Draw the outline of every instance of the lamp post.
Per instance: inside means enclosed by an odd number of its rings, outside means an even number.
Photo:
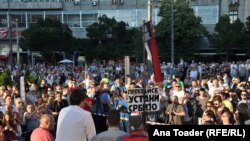
[[[19,36],[18,23],[18,19],[16,19],[16,38],[17,52],[17,66],[19,69],[20,65],[20,57],[19,44]]]
[[[171,58],[172,68],[174,65],[174,6],[175,0],[171,0]]]
[[[11,32],[12,28],[11,22],[10,7],[10,0],[6,1],[9,3],[7,3],[8,5],[8,15],[7,13],[8,21],[8,29],[9,43],[10,47],[9,58],[10,56],[9,60],[10,66],[12,70],[13,60],[13,56],[12,41],[12,30]]]

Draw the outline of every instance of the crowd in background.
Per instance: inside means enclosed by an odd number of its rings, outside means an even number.
[[[53,138],[57,138],[58,117],[61,110],[72,105],[71,100],[71,93],[78,88],[83,89],[86,94],[81,108],[91,113],[97,134],[107,131],[110,124],[118,127],[122,131],[121,135],[132,133],[131,130],[136,129],[146,130],[138,125],[138,121],[142,121],[142,118],[131,118],[134,116],[144,115],[145,113],[135,112],[128,112],[127,96],[126,91],[130,89],[152,87],[158,87],[160,90],[160,109],[159,111],[146,114],[145,119],[158,123],[174,125],[192,124],[207,125],[244,125],[250,123],[250,61],[228,62],[219,63],[211,62],[213,63],[191,62],[190,64],[183,62],[173,65],[169,63],[162,62],[161,67],[164,80],[162,83],[155,83],[154,77],[149,68],[143,64],[131,64],[130,69],[130,74],[125,74],[125,69],[123,63],[110,63],[93,61],[87,68],[81,67],[74,67],[71,65],[64,64],[56,66],[48,66],[44,64],[38,64],[34,66],[25,66],[20,70],[14,68],[11,72],[13,85],[5,86],[0,86],[0,122],[0,141],[22,140],[29,141],[33,131],[40,127],[48,127]],[[24,76],[28,71],[34,79],[30,80],[25,79],[25,92],[23,97],[20,91],[20,76]],[[118,113],[109,111],[116,109],[119,113],[120,119],[113,122],[107,117],[111,116],[114,119]],[[98,140],[96,136],[92,140]],[[53,124],[50,127],[48,123]]]

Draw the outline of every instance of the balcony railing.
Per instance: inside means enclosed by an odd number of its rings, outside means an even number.
[[[62,9],[62,2],[10,2],[10,9],[13,10],[23,10],[40,9]],[[0,5],[0,10],[7,10],[8,8],[8,3],[6,2],[1,2]]]

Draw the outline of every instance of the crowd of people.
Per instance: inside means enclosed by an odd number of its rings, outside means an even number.
[[[162,83],[156,83],[154,77],[149,68],[142,64],[135,65],[131,63],[130,70],[130,75],[125,74],[123,63],[110,63],[104,62],[100,63],[95,61],[86,68],[76,67],[69,65],[48,66],[43,64],[38,64],[34,66],[25,66],[21,69],[15,69],[11,70],[11,77],[14,85],[0,86],[0,127],[0,141],[10,141],[14,140],[23,141],[66,141],[70,140],[75,141],[86,140],[91,141],[113,141],[118,140],[125,141],[134,139],[141,140],[148,140],[147,130],[145,124],[146,121],[171,125],[248,125],[250,122],[250,61],[214,63],[191,62],[190,64],[184,62],[174,65],[168,63],[162,62],[161,67],[164,80]],[[130,89],[142,88],[157,87],[160,91],[160,110],[156,112],[129,112],[126,91]],[[28,72],[34,79],[25,79],[25,91],[22,95],[20,84],[20,76],[24,76]]]

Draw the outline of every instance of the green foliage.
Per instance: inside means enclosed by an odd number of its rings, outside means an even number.
[[[26,81],[30,82],[31,83],[35,83],[37,81],[37,77],[32,73],[29,71],[28,70],[25,74],[25,77]]]
[[[98,18],[98,22],[94,23],[88,27],[87,28],[87,35],[90,40],[89,41],[85,40],[85,44],[83,41],[81,44],[82,48],[80,48],[81,51],[86,52],[85,56],[89,59],[97,58],[98,59],[110,59],[121,58],[127,55],[129,56],[133,56],[139,58],[140,54],[138,50],[139,49],[143,50],[142,49],[143,45],[142,44],[142,36],[141,32],[137,29],[127,29],[128,25],[124,22],[122,21],[118,22],[113,18],[109,18],[105,15],[102,16]]]
[[[227,59],[231,58],[234,54],[235,49],[242,49],[247,48],[247,43],[248,41],[246,33],[246,28],[248,27],[245,28],[243,23],[238,19],[231,23],[228,15],[224,15],[219,18],[219,22],[216,24],[215,31],[216,33],[212,34],[210,39],[214,46],[215,47],[217,48],[217,52],[223,53],[227,54],[221,57],[225,57],[222,59]]]
[[[3,71],[5,72],[0,72],[0,86],[5,86],[13,84],[12,83],[11,79],[11,75],[9,71]]]
[[[250,16],[248,16],[247,19],[246,23],[246,27],[247,31],[250,31]]]
[[[244,46],[247,50],[247,52],[246,52],[249,57],[250,55],[250,47],[249,49],[250,45],[250,39],[249,41],[250,37],[250,15],[249,17],[248,15],[247,20],[245,24],[246,28],[245,37],[246,41],[245,39],[245,45]]]
[[[74,43],[74,39],[72,35],[72,32],[68,26],[63,24],[59,21],[46,18],[45,20],[41,19],[38,19],[37,23],[22,32],[22,38],[20,38],[20,44],[21,48],[25,49],[29,49],[31,51],[39,51],[43,53],[44,58],[49,60],[50,62],[51,60],[53,55],[52,54],[53,51],[59,51],[72,52],[72,47]]]
[[[194,42],[198,37],[202,36],[206,36],[208,33],[206,29],[201,23],[202,22],[200,17],[196,17],[192,8],[190,8],[186,1],[182,0],[177,0],[173,5],[174,19],[173,17],[174,25],[174,48],[175,60],[179,60],[180,58],[184,58],[184,60],[187,60],[192,59],[192,56],[195,51],[196,47],[194,44]],[[160,55],[161,56],[163,60],[169,60],[170,62],[171,50],[171,26],[172,4],[171,0],[164,0],[166,1],[162,1],[162,6],[161,4],[159,15],[162,19],[158,24],[156,27],[156,31],[158,44]]]

